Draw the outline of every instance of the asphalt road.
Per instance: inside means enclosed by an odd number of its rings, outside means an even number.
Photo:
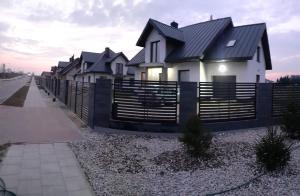
[[[8,98],[12,95],[23,86],[25,85],[27,81],[29,81],[30,78],[27,76],[22,76],[17,78],[8,80],[1,80],[0,78],[0,104],[2,103]]]

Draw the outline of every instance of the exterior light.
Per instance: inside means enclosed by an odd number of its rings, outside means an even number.
[[[227,67],[226,66],[222,64],[223,65],[220,65],[218,69],[219,71],[219,72],[223,73],[227,71]]]

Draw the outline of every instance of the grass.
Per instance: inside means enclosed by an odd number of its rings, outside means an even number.
[[[29,85],[26,85],[21,88],[5,101],[0,105],[14,106],[19,107],[23,107],[29,88]]]

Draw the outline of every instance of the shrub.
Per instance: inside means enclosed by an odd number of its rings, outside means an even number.
[[[284,138],[282,134],[278,134],[276,128],[274,127],[269,127],[267,131],[267,135],[262,138],[255,146],[257,163],[261,165],[268,171],[272,171],[280,169],[283,169],[288,163],[290,159],[290,147],[287,147],[285,143],[284,142]]]
[[[209,130],[203,129],[202,124],[199,117],[197,116],[192,116],[187,122],[183,128],[183,135],[179,139],[186,147],[189,153],[194,156],[201,156],[206,155],[206,152],[211,144],[212,136]]]
[[[287,105],[287,109],[285,113],[283,114],[282,121],[281,130],[286,133],[289,137],[294,139],[296,138],[300,139],[300,114],[298,104],[294,102],[292,102]]]

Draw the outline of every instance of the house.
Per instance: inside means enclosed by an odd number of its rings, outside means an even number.
[[[80,58],[76,58],[75,60],[73,55],[70,59],[68,64],[60,70],[59,75],[60,73],[60,78],[64,80],[70,80],[68,81],[75,80],[76,80],[76,76],[81,70]]]
[[[128,68],[126,65],[128,61],[127,57],[121,52],[116,53],[109,48],[107,46],[102,53],[84,52],[81,53],[80,60],[81,70],[76,76],[76,81],[89,82],[95,83],[97,78],[105,78],[109,79],[118,78],[122,78],[129,79],[134,77],[134,71],[132,67]]]
[[[241,26],[234,26],[231,18],[228,17],[194,24],[179,28],[178,23],[174,22],[168,25],[152,19],[149,19],[137,42],[137,46],[144,47],[126,65],[136,67],[135,74],[135,80],[160,80],[173,81],[216,82],[265,82],[265,78],[266,70],[271,70],[272,66],[269,47],[268,37],[265,23],[253,24]]]

